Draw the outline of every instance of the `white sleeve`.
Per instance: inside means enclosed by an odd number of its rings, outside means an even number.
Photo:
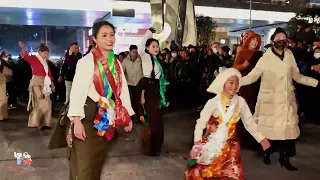
[[[70,94],[70,100],[68,113],[67,115],[72,122],[73,118],[71,117],[80,117],[80,119],[86,118],[85,117],[84,108],[86,100],[87,99],[90,87],[92,84],[93,72],[94,74],[93,65],[93,57],[91,53],[86,56],[85,56],[77,62],[77,65],[75,75],[72,84],[72,88]]]
[[[246,130],[254,137],[256,141],[260,143],[264,138],[264,137],[259,130],[258,125],[254,122],[254,118],[245,100],[241,96],[240,99],[241,109],[240,116]]]
[[[200,141],[202,138],[204,128],[205,129],[208,122],[213,114],[213,111],[215,107],[214,101],[215,103],[214,99],[210,99],[206,104],[200,114],[200,118],[196,121],[196,124],[194,132],[194,142]]]
[[[148,39],[153,37],[153,35],[151,31],[149,29],[143,37],[138,47],[138,52],[141,57],[145,55],[143,54],[146,54],[145,50],[145,46],[146,42]],[[143,58],[142,59],[143,61]]]

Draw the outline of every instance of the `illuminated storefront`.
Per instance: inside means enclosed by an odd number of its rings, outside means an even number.
[[[135,23],[125,23],[117,26],[116,29],[116,43],[114,49],[115,53],[117,53],[117,54],[121,52],[128,51],[131,44],[132,45],[138,45],[142,42],[142,38],[151,25],[150,20],[146,19],[145,23],[141,24]],[[86,49],[91,43],[91,39],[89,36],[86,41]],[[91,36],[92,34],[92,29],[90,29],[88,35]]]

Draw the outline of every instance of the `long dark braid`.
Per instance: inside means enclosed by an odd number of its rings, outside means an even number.
[[[145,49],[145,52],[149,54],[151,59],[152,64],[152,68],[151,75],[150,75],[152,80],[155,80],[155,70],[154,72],[155,64],[155,60],[153,56],[146,50],[148,49]],[[146,43],[146,47],[149,47],[150,46],[152,42],[157,42],[159,45],[159,41],[155,39],[151,38],[149,39],[148,39]]]
[[[149,54],[151,59],[152,64],[152,68],[151,75],[150,76],[152,80],[155,80],[155,70],[154,72],[155,65],[155,61],[152,55],[146,50],[144,51]]]

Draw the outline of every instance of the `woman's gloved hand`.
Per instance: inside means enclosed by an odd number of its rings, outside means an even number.
[[[151,27],[150,26],[149,31],[152,31],[150,32],[155,33],[156,32],[155,28]]]

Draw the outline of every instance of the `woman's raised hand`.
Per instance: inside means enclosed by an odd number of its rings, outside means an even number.
[[[151,27],[148,29],[153,33],[157,32],[156,31],[155,28]]]
[[[22,50],[23,49],[25,48],[25,44],[23,42],[19,41],[19,46]]]

